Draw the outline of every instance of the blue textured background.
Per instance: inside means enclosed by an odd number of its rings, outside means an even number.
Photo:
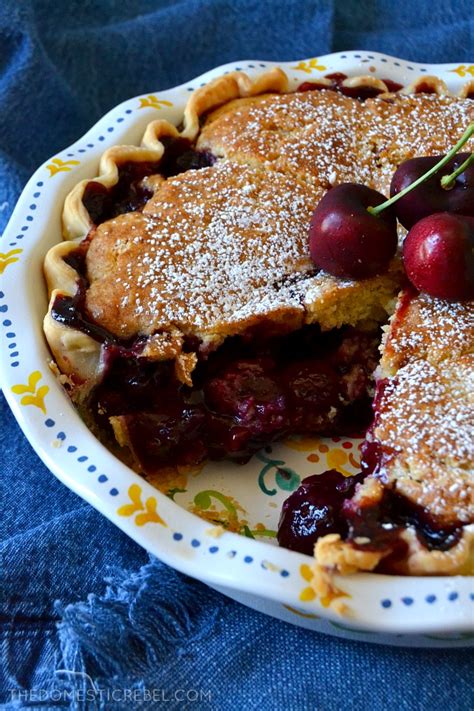
[[[211,691],[211,699],[189,704],[189,708],[310,709],[387,709],[467,711],[473,707],[472,656],[466,651],[411,650],[365,645],[314,634],[271,620],[237,605],[155,561],[85,503],[60,484],[42,465],[20,432],[0,394],[0,464],[6,507],[2,530],[3,544],[0,701],[9,702],[9,689],[81,688],[82,682],[54,672],[62,668],[87,671],[101,690],[115,687],[161,689],[167,694],[179,688]],[[375,2],[208,0],[154,1],[62,0],[2,0],[0,7],[0,231],[4,227],[27,178],[41,162],[81,136],[104,112],[128,97],[176,85],[222,63],[245,58],[287,60],[351,49],[371,49],[422,62],[474,62],[474,24],[471,1]],[[165,695],[168,701],[144,704],[148,708],[185,708]],[[107,709],[139,707],[110,700]]]

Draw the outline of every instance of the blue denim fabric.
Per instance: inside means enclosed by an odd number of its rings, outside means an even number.
[[[378,647],[316,635],[265,617],[236,604],[154,560],[50,474],[31,450],[0,395],[0,471],[5,504],[2,511],[1,632],[0,699],[3,708],[66,708],[70,705],[54,693],[74,689],[82,692],[76,707],[117,709],[128,708],[262,709],[369,709],[466,711],[474,706],[471,655],[465,651],[436,651]],[[106,111],[129,96],[175,85],[221,63],[244,58],[291,59],[346,49],[373,49],[424,62],[474,62],[474,25],[470,0],[401,3],[315,0],[259,0],[188,0],[174,1],[52,0],[3,0],[0,6],[0,230],[4,227],[23,185],[38,164],[79,137]],[[113,699],[113,688],[140,692],[136,697]],[[95,688],[103,693],[92,700],[88,693]],[[22,695],[21,691],[34,689],[39,695]],[[46,701],[39,690],[52,692]]]

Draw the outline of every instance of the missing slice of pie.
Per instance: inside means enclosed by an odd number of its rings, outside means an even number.
[[[394,167],[409,157],[444,152],[457,140],[474,114],[469,86],[461,97],[450,96],[441,81],[431,78],[398,93],[376,78],[329,77],[305,88],[318,90],[290,92],[286,75],[276,68],[253,82],[243,73],[224,76],[192,94],[185,111],[181,130],[162,120],[149,124],[141,148],[117,146],[104,153],[98,178],[81,182],[67,198],[63,215],[65,241],[49,251],[44,265],[51,299],[44,330],[64,385],[95,433],[147,477],[170,465],[191,465],[226,456],[243,462],[261,447],[288,434],[347,434],[362,430],[368,424],[382,325],[387,322],[406,279],[397,256],[384,273],[361,281],[341,280],[316,269],[309,256],[307,232],[313,210],[327,190],[341,182],[360,182],[386,192]],[[391,447],[395,426],[384,419],[407,394],[403,368],[416,368],[417,360],[393,367],[400,371],[379,394],[386,376],[379,376],[377,402],[383,403],[368,440],[373,448]],[[355,491],[359,498],[378,486],[383,493],[404,480],[401,497],[430,507],[429,500],[409,487],[413,472],[379,476],[379,463]],[[353,540],[322,538],[317,556],[322,565],[342,568],[335,549],[359,550]],[[456,531],[473,520],[472,495],[466,488],[468,501],[459,518],[440,516],[441,525]],[[448,404],[455,395],[448,388],[458,368],[454,363],[440,386]],[[426,469],[444,491],[445,461],[439,470],[428,462]],[[426,358],[425,383],[434,383],[436,367]],[[459,357],[469,373],[472,339]],[[460,468],[472,478],[472,460],[461,457]],[[384,348],[408,350],[391,336]],[[402,572],[420,572],[407,562]]]

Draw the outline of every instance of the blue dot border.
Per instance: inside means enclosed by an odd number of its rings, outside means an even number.
[[[240,554],[235,550],[220,546],[216,544],[212,544],[206,548],[206,544],[198,538],[194,537],[187,539],[184,534],[178,531],[173,531],[171,537],[174,542],[187,545],[194,549],[201,548],[213,556],[220,554],[229,559],[234,559],[239,562],[243,563],[246,567],[255,564],[259,564],[261,569],[271,572],[278,572],[282,578],[290,578],[290,571],[277,567],[265,560],[257,560],[254,556],[247,553]]]
[[[455,590],[448,592],[445,596],[436,595],[432,593],[428,594],[423,594],[423,597],[417,600],[411,596],[403,596],[397,599],[387,598],[380,599],[380,605],[383,609],[388,610],[394,607],[398,604],[404,607],[413,607],[420,604],[420,603],[432,606],[437,603],[441,605],[445,604],[447,602],[453,603],[461,600],[461,594]],[[474,603],[474,591],[468,594],[467,599]]]
[[[78,463],[83,465],[86,472],[91,475],[95,475],[97,482],[101,484],[104,484],[109,481],[109,476],[100,471],[98,474],[98,467],[90,461],[89,455],[80,453],[77,446],[73,444],[68,444],[66,450],[67,454],[76,459]],[[61,430],[56,433],[56,440],[61,445],[67,441],[67,436],[65,432]],[[44,420],[44,426],[49,429],[52,429],[56,427],[56,421],[49,417]],[[115,497],[121,492],[114,486],[109,489],[108,493],[110,496]]]
[[[19,348],[16,340],[18,336],[13,328],[13,323],[10,317],[6,317],[9,311],[9,306],[5,303],[3,303],[6,298],[4,291],[0,291],[0,323],[3,330],[3,334],[6,341],[6,352],[8,355],[10,368],[17,368],[20,364],[20,358]]]

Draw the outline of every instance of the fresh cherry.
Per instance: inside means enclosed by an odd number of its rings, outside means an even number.
[[[313,214],[310,227],[309,242],[311,258],[316,265],[334,276],[346,278],[363,279],[385,272],[396,251],[397,245],[396,217],[392,209],[386,209],[380,216],[372,214],[367,208],[375,207],[387,201],[381,193],[363,185],[346,183],[337,186],[328,191],[319,203]]]
[[[449,300],[465,300],[474,299],[474,217],[457,215],[444,212],[426,217],[414,225],[405,239],[403,247],[403,259],[407,276],[416,288],[433,296]]]
[[[356,184],[343,184],[332,189],[322,199],[314,211],[310,225],[309,242],[310,254],[315,264],[334,276],[361,279],[379,274],[386,270],[396,251],[397,243],[396,218],[393,205],[435,175],[453,160],[456,154],[474,134],[474,122],[472,122],[452,149],[426,172],[387,200],[379,193],[365,186]],[[459,161],[454,172],[439,179],[441,188],[447,190],[455,188],[457,179],[474,163],[474,154],[468,154],[468,159]],[[460,275],[463,262],[468,266],[463,279],[470,279],[470,260],[467,252],[462,259],[455,247],[446,250],[457,254],[457,268]],[[466,289],[461,286],[449,289],[445,293],[465,293]],[[420,274],[420,265],[417,261],[415,273]],[[461,178],[460,185],[466,184],[465,178]],[[433,278],[428,281],[433,291]]]
[[[457,171],[469,158],[471,154],[467,153],[459,153],[446,163],[443,169],[438,171],[417,187],[398,200],[395,208],[398,219],[405,228],[409,229],[417,222],[427,216],[437,212],[447,212],[474,216],[474,164],[468,166],[444,188],[442,179]],[[391,198],[398,194],[436,165],[441,160],[442,156],[416,158],[406,161],[399,166],[393,176],[390,189]]]
[[[359,474],[353,477],[345,477],[336,470],[329,470],[320,475],[313,475],[304,479],[298,489],[292,493],[283,505],[278,528],[277,538],[280,546],[293,550],[312,555],[315,542],[321,536],[331,533],[339,533],[343,535],[347,532],[347,524],[342,512],[342,506],[344,501],[352,496],[356,484],[363,479],[363,475]]]

